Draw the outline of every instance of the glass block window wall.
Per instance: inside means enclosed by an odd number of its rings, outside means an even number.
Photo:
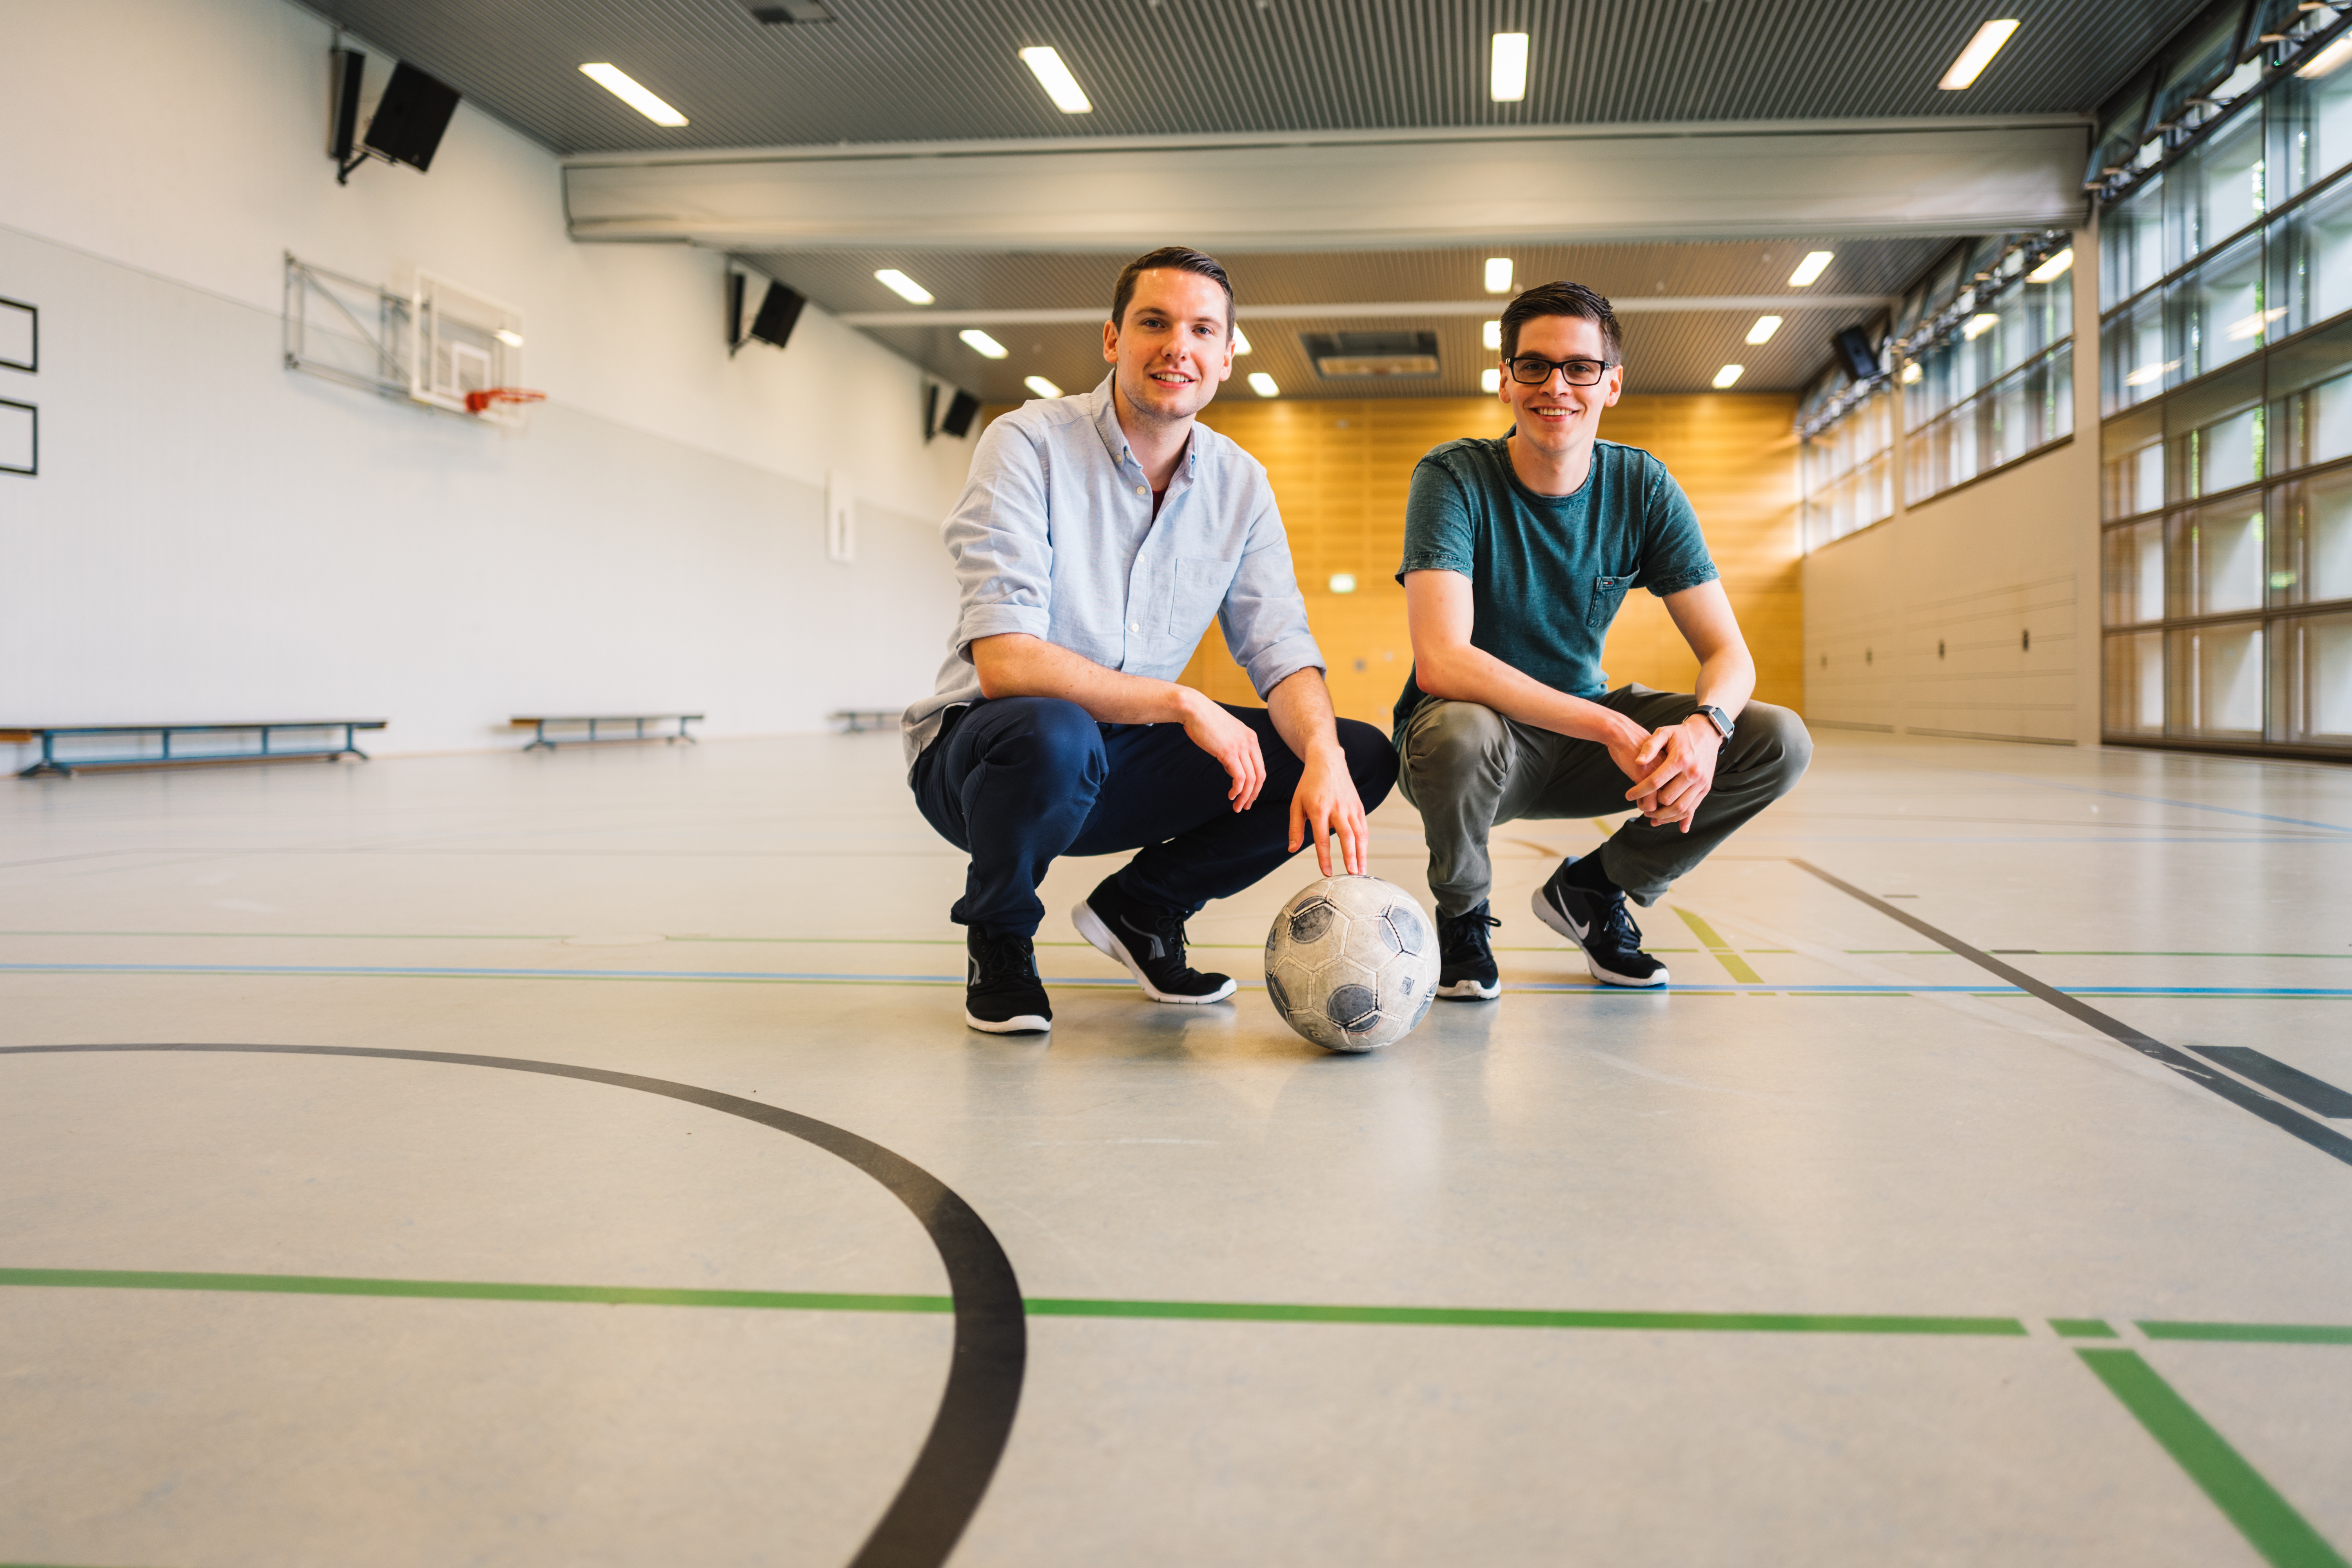
[[[2100,195],[2100,342],[2105,732],[2113,741],[2352,756],[2352,19],[2322,5],[2306,10],[2257,1],[2237,16],[2222,6],[2146,81],[2112,106],[2092,176]]]

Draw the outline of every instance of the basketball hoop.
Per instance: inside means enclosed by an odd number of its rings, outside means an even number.
[[[487,389],[468,391],[465,395],[465,407],[469,414],[478,416],[488,415],[494,407],[509,416],[520,414],[523,405],[544,401],[547,395],[544,392],[513,387],[494,387]]]

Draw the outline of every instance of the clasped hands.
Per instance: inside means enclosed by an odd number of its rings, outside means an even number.
[[[1696,811],[1712,788],[1724,737],[1702,715],[1693,714],[1687,721],[1646,731],[1629,721],[1625,730],[1606,742],[1612,758],[1633,783],[1625,796],[1652,826],[1677,825],[1686,834]]]

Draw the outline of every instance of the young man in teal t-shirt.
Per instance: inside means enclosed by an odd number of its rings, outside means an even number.
[[[1501,989],[1488,942],[1489,829],[1501,821],[1638,811],[1593,855],[1565,859],[1532,900],[1537,918],[1582,948],[1593,976],[1606,984],[1657,987],[1669,980],[1625,910],[1626,896],[1645,906],[1800,778],[1811,756],[1811,738],[1793,711],[1751,700],[1756,671],[1687,499],[1661,461],[1640,449],[1596,439],[1601,413],[1622,395],[1622,340],[1607,300],[1564,281],[1526,290],[1503,311],[1500,396],[1517,420],[1506,438],[1450,441],[1426,454],[1412,477],[1402,569],[1415,664],[1394,711],[1402,789],[1423,815],[1441,936],[1440,996],[1491,1000]],[[1608,627],[1631,587],[1658,595],[1700,663],[1696,695],[1661,693],[1633,683],[1611,691],[1598,662]]]

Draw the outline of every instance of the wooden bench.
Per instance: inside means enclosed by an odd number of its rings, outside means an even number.
[[[700,713],[661,713],[652,714],[513,717],[509,727],[532,729],[535,736],[523,749],[556,749],[561,744],[607,743],[656,740],[673,743],[682,741],[693,744],[696,739],[686,731],[688,723],[704,719]],[[585,726],[585,733],[558,739],[548,734],[549,726]],[[647,734],[646,725],[674,721],[677,727],[673,731]],[[629,732],[618,734],[599,733],[599,726],[629,726]]]
[[[0,727],[0,742],[41,745],[41,760],[17,773],[16,777],[72,776],[76,773],[299,760],[332,760],[348,755],[365,761],[368,755],[355,744],[355,731],[385,728],[386,720],[320,721]],[[153,755],[58,757],[56,747],[60,740],[89,737],[157,738],[160,750]],[[174,750],[174,739],[201,735],[252,735],[257,743],[247,749],[199,751]],[[289,745],[273,742],[273,737],[289,732],[341,731],[340,744]]]
[[[843,733],[899,727],[902,716],[901,711],[895,710],[843,710],[831,712],[827,718],[842,726]]]

